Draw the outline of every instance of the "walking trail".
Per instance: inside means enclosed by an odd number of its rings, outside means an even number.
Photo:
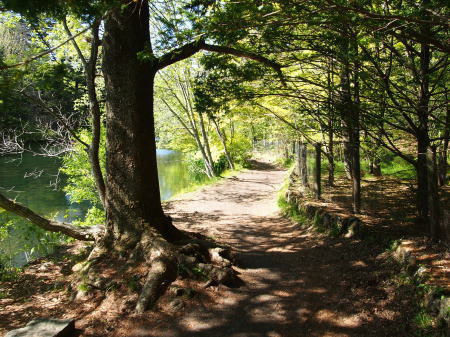
[[[239,337],[268,336],[408,336],[404,313],[408,303],[396,294],[390,280],[393,271],[381,262],[373,251],[357,240],[333,239],[304,229],[281,216],[276,203],[277,194],[287,173],[265,163],[257,163],[257,167],[202,190],[185,195],[167,205],[167,211],[174,219],[176,225],[187,230],[200,232],[232,247],[239,255],[237,270],[245,284],[239,288],[208,288],[212,299],[202,306],[198,304],[186,308],[176,316],[159,317],[159,327],[141,325],[130,333],[137,336],[202,336],[215,337],[224,336]]]

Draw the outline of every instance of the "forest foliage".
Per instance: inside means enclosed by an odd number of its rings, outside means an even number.
[[[329,183],[333,183],[337,161],[343,159],[348,176],[353,180],[353,195],[360,194],[361,162],[365,161],[380,174],[407,170],[414,175],[418,217],[428,217],[429,169],[426,158],[428,151],[435,151],[440,189],[447,186],[450,121],[449,94],[449,3],[441,0],[401,1],[353,1],[328,0],[300,1],[213,1],[209,0],[179,1],[149,1],[152,50],[141,51],[136,57],[143,62],[150,62],[166,52],[189,44],[212,43],[248,53],[244,59],[235,53],[218,53],[207,51],[171,65],[158,72],[155,82],[155,131],[159,146],[185,152],[192,158],[188,166],[194,175],[219,176],[224,169],[246,166],[254,148],[261,141],[279,141],[289,149],[294,141],[323,144],[323,154],[328,159]],[[3,143],[0,153],[7,154],[38,150],[48,155],[63,157],[62,171],[67,177],[66,191],[75,202],[88,200],[93,205],[85,223],[93,224],[104,220],[102,194],[89,166],[93,145],[98,140],[99,172],[105,172],[105,86],[102,75],[101,44],[91,43],[104,34],[101,19],[105,12],[119,1],[26,1],[4,0],[0,20],[0,121]],[[92,115],[93,98],[89,90],[89,83],[95,86],[98,133]],[[30,58],[61,44],[61,46],[28,63]],[[259,62],[255,55],[266,56],[266,62]],[[99,31],[96,36],[91,34],[95,25]],[[80,33],[73,41],[66,39]]]

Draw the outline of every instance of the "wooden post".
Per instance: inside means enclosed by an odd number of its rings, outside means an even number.
[[[436,147],[432,145],[427,151],[427,161],[428,195],[428,219],[430,234],[433,241],[437,241],[440,235],[439,231],[440,227],[439,220],[439,198],[437,182],[437,174],[436,151]]]
[[[308,182],[307,163],[307,144],[305,143],[300,143],[300,167],[299,165],[301,179],[303,186],[307,187],[308,186]]]
[[[295,170],[299,177],[301,176],[301,158],[300,145],[300,141],[296,141],[295,144],[296,162],[296,166]]]
[[[315,166],[316,164],[315,171],[315,183],[314,190],[315,188],[316,199],[320,199],[321,197],[321,143],[316,143],[315,146]]]

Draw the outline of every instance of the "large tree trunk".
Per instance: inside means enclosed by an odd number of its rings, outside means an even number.
[[[144,230],[155,230],[169,240],[176,231],[162,211],[157,170],[153,109],[153,89],[154,79],[157,69],[156,59],[152,57],[149,30],[148,5],[146,1],[131,3],[123,9],[118,8],[111,10],[105,20],[103,43],[103,71],[105,80],[106,102],[106,140],[106,177],[107,183],[105,201],[107,235],[106,242],[120,249],[138,243]]]
[[[105,16],[103,40],[103,68],[106,96],[106,163],[106,185],[104,203],[106,214],[106,234],[102,225],[94,228],[78,227],[45,219],[27,208],[12,201],[0,194],[0,207],[25,218],[45,229],[62,233],[84,240],[96,240],[97,244],[91,253],[80,277],[80,282],[86,282],[86,276],[89,272],[89,281],[99,290],[97,283],[100,279],[96,271],[104,272],[104,267],[113,268],[119,263],[141,264],[148,273],[136,305],[136,311],[141,312],[153,304],[166,286],[177,277],[177,262],[192,268],[201,268],[210,279],[209,283],[237,285],[239,281],[231,266],[231,261],[225,257],[228,250],[209,241],[191,237],[177,230],[172,224],[170,218],[165,216],[161,204],[157,168],[153,108],[153,85],[156,72],[169,65],[191,56],[202,49],[253,59],[273,68],[281,75],[280,66],[264,57],[230,48],[206,44],[202,39],[173,50],[159,58],[155,57],[152,51],[149,30],[149,9],[147,0],[128,1],[122,0],[121,5],[109,11]],[[111,277],[123,277],[122,272]]]

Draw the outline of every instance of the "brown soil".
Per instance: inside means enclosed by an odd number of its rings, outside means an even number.
[[[137,294],[123,288],[113,289],[105,295],[95,294],[72,302],[64,290],[73,261],[61,258],[47,262],[39,261],[28,268],[18,281],[2,284],[0,291],[9,295],[0,300],[0,333],[22,326],[34,317],[76,317],[80,336],[172,336],[244,337],[263,336],[413,336],[414,294],[411,286],[399,283],[395,276],[400,274],[398,266],[386,259],[385,247],[377,242],[368,243],[353,239],[330,238],[301,227],[280,216],[276,204],[277,192],[287,172],[266,164],[260,164],[253,169],[196,192],[187,194],[167,204],[166,208],[178,227],[191,231],[197,231],[233,248],[238,252],[238,271],[244,283],[242,287],[230,289],[223,286],[204,288],[201,281],[177,280],[174,286],[190,289],[188,295],[177,296],[169,290],[154,310],[138,316],[129,312]],[[59,256],[67,256],[63,251]]]
[[[365,227],[369,230],[369,236],[382,238],[386,241],[391,240],[407,240],[410,253],[416,258],[417,264],[426,269],[427,278],[424,282],[429,285],[440,288],[450,295],[450,255],[448,242],[433,243],[427,236],[428,225],[416,221],[414,181],[402,180],[387,176],[380,177],[366,177],[361,181],[362,191],[362,199],[361,212],[358,216],[363,222]],[[351,182],[340,175],[336,180],[335,186],[331,187],[323,183],[322,200],[307,199],[307,203],[317,205],[329,212],[345,216],[352,216],[352,207]],[[441,187],[441,210],[450,210],[450,186]],[[293,188],[306,192],[298,183],[294,183]]]

